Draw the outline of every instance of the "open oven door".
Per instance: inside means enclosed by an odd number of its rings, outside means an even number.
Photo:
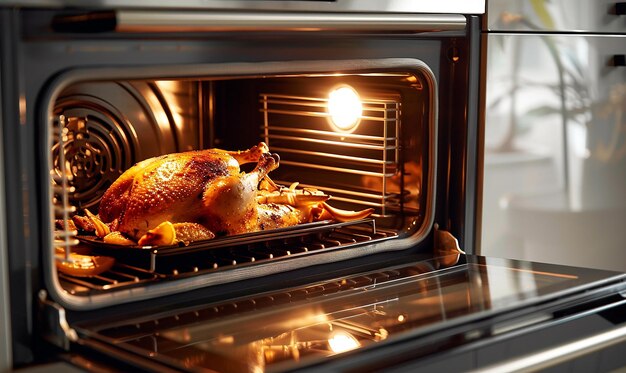
[[[74,323],[70,330],[75,333],[75,345],[116,359],[135,368],[165,370],[234,372],[239,371],[405,371],[416,368],[432,371],[452,371],[492,366],[497,371],[544,368],[552,365],[586,367],[598,371],[608,371],[625,365],[626,331],[626,275],[605,271],[482,257],[462,254],[453,254],[432,259],[420,260],[294,287],[223,301],[137,314],[131,317]],[[533,359],[521,359],[525,354],[533,354]]]

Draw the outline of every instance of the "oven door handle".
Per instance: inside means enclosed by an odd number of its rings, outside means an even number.
[[[52,29],[58,32],[84,33],[89,32],[116,32],[139,33],[168,32],[317,32],[370,33],[412,34],[428,32],[465,30],[467,20],[465,16],[457,14],[377,14],[343,13],[247,12],[207,12],[173,11],[167,12],[132,10],[120,10],[116,11],[103,11],[69,15],[59,15],[52,20]]]
[[[574,359],[626,341],[626,325],[585,338],[572,342],[560,345],[537,353],[495,364],[476,371],[482,373],[523,372],[530,372],[545,369]]]

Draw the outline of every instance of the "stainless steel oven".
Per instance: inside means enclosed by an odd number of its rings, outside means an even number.
[[[624,276],[618,273],[477,257],[481,144],[481,22],[485,6],[483,1],[409,2],[340,1],[182,2],[174,7],[156,2],[130,6],[118,3],[39,2],[3,6],[1,60],[4,218],[3,274],[7,278],[5,318],[11,324],[4,343],[15,367],[60,360],[88,369],[114,369],[241,371],[333,370],[470,369],[522,361],[521,354],[568,348],[559,355],[609,370],[624,363],[618,351],[624,347]],[[582,351],[567,344],[578,339],[593,341],[605,338]],[[562,362],[551,358],[540,364]]]

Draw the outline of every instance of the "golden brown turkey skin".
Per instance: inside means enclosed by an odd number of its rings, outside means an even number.
[[[218,177],[206,185],[201,204],[201,210],[198,222],[217,234],[225,234],[230,235],[258,231],[258,204],[256,198],[260,180],[278,166],[278,156],[267,153],[262,153],[255,169],[249,173],[234,174]]]
[[[251,204],[246,201],[254,200],[259,178],[264,176],[277,162],[267,151],[266,144],[261,144],[243,152],[230,152],[214,149],[171,154],[145,160],[132,167],[120,176],[108,189],[101,200],[99,214],[104,223],[112,222],[117,219],[117,230],[137,240],[149,230],[166,221],[174,223],[199,223],[216,232],[223,231],[227,234],[239,233],[242,229],[243,215],[251,213]],[[256,170],[248,174],[240,173],[239,164],[260,160]]]
[[[258,208],[258,226],[259,230],[268,230],[296,225],[305,222],[306,218],[305,214],[300,210],[288,205],[269,203],[271,204],[260,204]]]
[[[272,203],[258,204],[258,230],[267,230],[287,227],[309,222],[316,220],[323,211],[323,208],[317,204],[297,207],[284,204]]]

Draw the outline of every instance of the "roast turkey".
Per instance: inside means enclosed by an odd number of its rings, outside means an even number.
[[[266,175],[279,166],[279,155],[270,153],[266,144],[262,142],[246,151],[229,151],[214,149],[169,154],[141,161],[122,174],[108,189],[101,200],[98,217],[88,213],[96,228],[96,234],[108,242],[124,244],[136,242],[142,245],[155,245],[170,244],[180,241],[194,241],[224,235],[231,235],[290,226],[322,218],[335,218],[339,220],[362,218],[372,213],[371,209],[357,212],[337,211],[324,203],[330,197],[316,190],[296,189],[297,183],[288,188],[277,187]],[[253,162],[257,164],[251,172],[242,172],[240,165]]]

